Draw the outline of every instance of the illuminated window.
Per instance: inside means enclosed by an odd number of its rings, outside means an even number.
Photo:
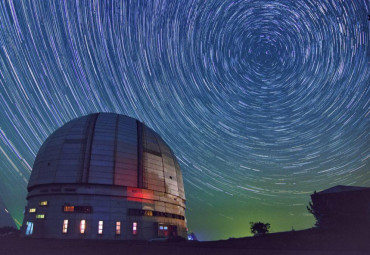
[[[38,204],[40,204],[40,206],[47,206],[48,205],[48,201],[42,201]]]
[[[29,211],[29,213],[35,213],[36,212],[36,208],[30,208]]]
[[[116,223],[116,235],[120,235],[121,233],[121,223],[122,222],[118,221]]]
[[[157,211],[145,210],[139,209],[135,209],[131,208],[128,210],[128,214],[131,216],[150,216],[171,218],[183,220],[185,220],[185,217],[181,215],[174,214]]]
[[[63,207],[63,212],[68,212],[68,213],[72,212],[77,213],[92,213],[92,207],[90,206],[76,206],[66,205],[64,206]]]
[[[64,212],[74,212],[74,206],[64,206],[63,209]]]
[[[24,234],[28,235],[32,235],[33,231],[33,222],[27,222],[26,224],[27,226],[26,233]]]
[[[99,221],[98,226],[98,234],[101,234],[99,235],[103,234],[103,221]]]
[[[133,233],[132,231],[133,235],[135,235],[137,234],[137,222],[133,222],[133,228],[132,226]]]
[[[80,223],[80,233],[83,234],[85,233],[86,225],[86,220],[81,220]]]
[[[63,223],[63,233],[67,233],[68,229],[68,220],[64,220]]]
[[[145,211],[144,214],[146,216],[153,216],[153,211]]]
[[[168,237],[170,234],[169,230],[169,226],[168,225],[160,224],[158,226],[158,236],[161,237]]]
[[[36,217],[36,219],[45,219],[45,214],[37,214]]]

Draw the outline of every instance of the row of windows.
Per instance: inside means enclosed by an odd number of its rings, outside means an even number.
[[[68,219],[63,220],[62,233],[66,234],[68,233],[69,221]],[[86,220],[81,220],[80,223],[80,232],[81,234],[85,234],[86,228]],[[115,234],[117,235],[121,235],[121,222],[119,221],[117,221],[115,227]],[[101,235],[103,234],[104,221],[99,221],[98,224],[98,234]],[[138,224],[137,222],[133,222],[132,225],[132,234],[135,235],[137,234],[137,230]]]
[[[76,192],[76,188],[64,188],[63,190],[69,192]],[[50,189],[51,192],[61,192],[62,190],[61,188],[56,188],[58,189]],[[41,193],[45,193],[49,192],[49,189],[42,189],[38,191]]]
[[[184,220],[185,218],[184,216],[175,214],[168,213],[157,211],[146,210],[140,209],[129,209],[127,213],[131,216],[147,216],[151,217],[153,216],[171,218]],[[90,206],[80,206],[66,205],[62,207],[63,212],[72,213],[92,213],[92,207]]]
[[[175,214],[168,213],[157,211],[146,210],[140,209],[129,209],[128,214],[131,216],[147,216],[151,217],[153,216],[171,218],[184,220],[185,218],[184,216]],[[92,206],[81,206],[65,205],[63,206],[62,207],[62,211],[68,213],[92,213]],[[46,206],[48,205],[48,201],[42,201],[38,203],[41,206]],[[36,208],[29,208],[28,212],[31,213],[36,213]]]
[[[173,236],[177,236],[177,226],[160,223],[159,225],[158,223],[158,236],[166,236],[164,237]],[[28,235],[32,235],[33,233],[34,223],[32,222],[27,221],[26,226],[26,230],[25,234]],[[81,234],[85,234],[87,221],[85,220],[80,220],[79,231]],[[68,231],[69,225],[69,220],[65,219],[63,222],[62,229],[62,233],[67,235]],[[118,221],[115,224],[115,234],[117,235],[121,235],[121,223],[122,222]],[[137,235],[138,231],[138,223],[136,222],[132,222],[132,235]],[[101,235],[103,234],[104,221],[99,221],[98,224],[98,234]]]
[[[171,218],[185,220],[185,218],[184,216],[175,214],[162,212],[158,211],[145,210],[141,209],[129,209],[128,214],[131,216],[149,216],[149,217],[153,216]]]

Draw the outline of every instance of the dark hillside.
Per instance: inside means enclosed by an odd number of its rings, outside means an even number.
[[[308,230],[276,233],[260,237],[252,237],[206,242],[171,242],[119,241],[66,240],[44,239],[31,239],[27,238],[23,239],[16,237],[4,237],[0,238],[0,254],[5,255],[41,255],[45,254],[62,255],[66,254],[93,255],[104,254],[102,255],[131,254],[180,254],[204,255],[207,254],[254,254],[258,255],[271,254],[278,255],[276,254],[329,255],[346,254],[361,255],[370,254],[370,235],[365,233],[348,233],[324,232],[313,229]]]

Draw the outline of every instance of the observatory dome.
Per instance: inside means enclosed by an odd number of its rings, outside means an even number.
[[[29,190],[38,185],[57,183],[81,183],[114,185],[144,188],[168,193],[185,199],[182,176],[179,165],[172,151],[159,135],[141,122],[127,116],[109,113],[97,113],[75,119],[65,124],[48,137],[41,147],[36,157],[28,186]]]
[[[182,176],[179,165],[174,154],[170,148],[158,134],[144,124],[128,116],[110,113],[95,113],[72,120],[58,129],[48,137],[39,150],[34,163],[28,186],[28,202],[25,212],[23,234],[39,237],[59,237],[80,238],[72,230],[68,230],[68,224],[84,224],[84,235],[88,238],[97,238],[102,231],[103,222],[109,222],[110,226],[104,228],[111,232],[103,237],[118,239],[115,230],[119,221],[119,228],[125,228],[133,234],[120,239],[147,239],[162,236],[186,236],[185,207],[185,196]],[[61,226],[59,232],[52,229],[58,220]],[[51,226],[46,226],[51,218]]]

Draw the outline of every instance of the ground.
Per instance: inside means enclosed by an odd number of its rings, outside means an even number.
[[[121,241],[113,241],[69,240],[41,239],[20,238],[16,236],[6,236],[0,237],[0,255],[41,255],[45,254],[60,255],[70,254],[107,255],[127,254],[131,255],[140,254],[148,254],[152,255],[161,254],[172,254],[176,255],[187,254],[198,255],[215,254],[213,255],[224,254],[231,255],[235,254],[262,255],[269,254],[278,255],[282,254],[293,255],[340,255],[344,254],[355,255],[361,255],[370,254],[370,237],[369,233],[345,232],[334,231],[328,232],[313,229],[309,230],[285,232],[281,233],[270,234],[260,237],[251,237],[208,242],[171,242]]]

